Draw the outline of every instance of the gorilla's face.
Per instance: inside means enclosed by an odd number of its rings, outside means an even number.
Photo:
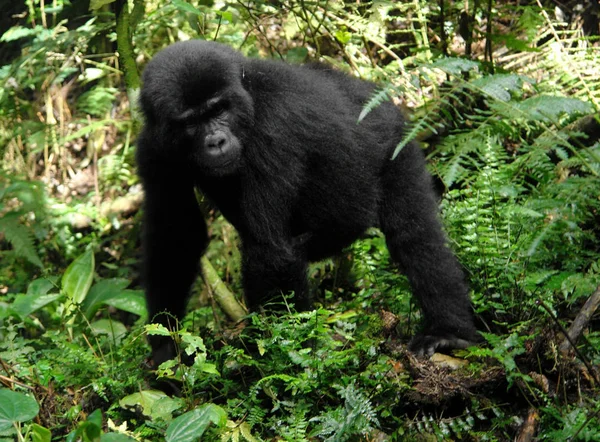
[[[189,152],[190,159],[206,176],[224,176],[236,173],[240,168],[241,164],[242,144],[235,132],[239,127],[230,99],[222,96],[216,96],[199,105],[187,110],[176,119],[176,125],[180,128],[181,140],[185,147],[192,148]]]

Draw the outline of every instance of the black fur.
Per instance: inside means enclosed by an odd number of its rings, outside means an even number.
[[[213,42],[189,41],[172,45],[154,57],[144,72],[141,103],[146,122],[138,141],[137,160],[145,191],[144,238],[144,276],[150,318],[167,324],[166,310],[177,318],[183,316],[190,288],[199,270],[199,260],[208,243],[207,228],[196,202],[193,186],[197,186],[238,230],[242,241],[244,290],[249,307],[261,305],[273,292],[294,291],[299,308],[310,307],[307,283],[307,263],[338,253],[369,227],[378,226],[385,235],[391,255],[408,277],[424,315],[424,332],[412,340],[412,349],[419,354],[430,354],[438,348],[463,347],[476,337],[464,276],[445,239],[438,217],[436,200],[420,147],[410,142],[393,161],[391,155],[402,136],[405,124],[401,113],[390,103],[380,105],[358,124],[357,118],[376,86],[320,65],[293,66],[280,62],[250,59],[226,46]],[[173,349],[163,341],[152,341],[155,363],[173,355]]]

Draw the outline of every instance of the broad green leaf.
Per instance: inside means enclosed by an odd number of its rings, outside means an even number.
[[[182,341],[186,346],[186,352],[189,356],[197,351],[204,352],[206,351],[206,347],[201,336],[193,335],[189,333],[182,334]]]
[[[172,0],[172,4],[179,10],[183,12],[190,13],[196,15],[201,15],[203,11],[201,11],[190,4],[182,0]]]
[[[432,64],[432,67],[440,69],[445,72],[451,75],[460,75],[465,72],[473,71],[477,71],[479,68],[479,64],[473,61],[460,58],[449,57],[440,59]]]
[[[100,439],[102,434],[102,414],[101,410],[97,409],[90,414],[86,420],[78,425],[77,429],[67,435],[66,442],[77,442],[81,441],[88,442],[96,441]]]
[[[146,324],[145,329],[147,334],[153,336],[170,336],[171,332],[164,326],[160,324]]]
[[[129,409],[140,406],[142,414],[146,416],[151,416],[151,411],[152,407],[156,401],[167,396],[164,392],[157,390],[145,390],[129,395],[119,400],[119,404],[122,408]]]
[[[30,425],[30,431],[31,437],[33,442],[51,442],[51,431],[48,429],[38,424],[34,423]]]
[[[25,318],[34,312],[51,303],[63,296],[59,293],[54,294],[32,295],[18,295],[12,304],[12,310],[18,314],[21,318]]]
[[[195,359],[194,365],[200,372],[205,373],[212,374],[218,376],[220,376],[220,374],[216,367],[216,365],[214,364],[202,362],[195,362],[199,359],[198,355]]]
[[[222,22],[231,23],[233,22],[233,14],[229,11],[214,11],[216,15],[221,17]]]
[[[64,292],[73,303],[80,305],[85,298],[91,286],[93,280],[95,264],[94,254],[91,250],[87,250],[72,262],[66,270],[62,278],[62,288]]]
[[[52,277],[36,279],[29,284],[27,291],[27,295],[42,295],[47,294],[51,290],[55,288],[58,289],[57,282],[57,276],[52,276]]]
[[[199,440],[202,435],[211,422],[220,427],[224,426],[227,421],[227,415],[224,409],[214,404],[206,404],[202,406],[184,414],[175,419],[167,428],[166,437],[166,442],[190,442]]]
[[[76,434],[77,435],[73,442],[85,441],[86,442],[94,442],[101,438],[102,432],[102,428],[94,423],[86,421],[80,425]]]
[[[592,105],[576,98],[545,95],[538,95],[514,104],[514,107],[521,111],[531,120],[538,120],[550,122],[554,122],[564,115],[572,116],[592,113],[594,109]]]
[[[116,342],[119,343],[122,338],[126,335],[127,329],[121,322],[109,319],[102,319],[91,323],[91,328],[94,334],[105,334],[107,335]]]
[[[145,390],[140,392],[132,394],[123,398],[119,401],[119,405],[123,408],[128,409],[140,407],[142,414],[153,419],[162,419],[168,421],[172,419],[172,413],[185,405],[181,398],[171,398],[161,391],[155,390]]]
[[[139,290],[124,290],[119,296],[106,301],[106,304],[114,307],[118,309],[144,317],[148,316],[147,315],[146,301],[143,292]]]
[[[179,398],[173,398],[166,396],[168,397],[159,398],[153,405],[151,409],[151,419],[161,419],[167,421],[171,421],[173,418],[173,412],[183,408],[185,404],[183,399]]]
[[[120,278],[115,278],[111,279],[107,279],[101,280],[92,286],[82,304],[82,310],[87,318],[91,318],[95,313],[99,307],[106,303],[106,301],[119,296],[129,284],[128,280]]]
[[[0,431],[4,431],[12,427],[14,422],[25,422],[34,418],[39,413],[39,406],[35,398],[28,396],[23,393],[17,392],[7,389],[0,389]]]
[[[102,427],[102,412],[99,408],[90,413],[85,421],[88,422],[100,428]]]

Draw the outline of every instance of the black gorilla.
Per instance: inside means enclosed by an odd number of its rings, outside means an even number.
[[[459,264],[445,244],[445,238],[437,216],[436,200],[420,147],[410,142],[393,161],[391,155],[402,137],[405,124],[401,113],[389,102],[378,107],[358,124],[357,118],[376,87],[322,65],[293,66],[280,62],[250,59],[219,43],[189,40],[172,45],[155,56],[144,71],[141,102],[146,124],[138,140],[137,161],[145,190],[143,272],[150,319],[168,324],[168,313],[180,318],[184,313],[191,286],[199,271],[199,260],[208,243],[207,228],[196,201],[194,187],[199,188],[237,229],[241,238],[243,284],[248,305],[255,308],[275,293],[294,291],[298,308],[308,308],[307,263],[338,253],[372,225],[384,232],[391,255],[408,277],[424,315],[424,331],[410,345],[417,354],[430,354],[441,348],[463,347],[476,338],[467,287]],[[165,340],[152,340],[155,363],[174,355],[172,344]]]

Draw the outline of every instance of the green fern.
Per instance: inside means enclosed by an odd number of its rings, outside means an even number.
[[[481,110],[469,116],[470,128],[458,130],[446,137],[442,143],[438,145],[432,156],[440,154],[443,160],[436,164],[437,172],[448,188],[461,181],[471,181],[473,170],[479,170],[487,164],[484,158],[485,142],[488,133],[493,133],[504,138],[507,142],[520,143],[522,147],[519,153],[531,156],[525,161],[521,160],[521,164],[534,173],[546,176],[554,171],[554,165],[547,157],[551,149],[559,158],[565,160],[572,154],[580,157],[580,162],[586,162],[585,158],[590,156],[583,157],[578,148],[568,141],[570,134],[567,130],[560,129],[579,116],[591,113],[593,109],[589,104],[577,99],[554,96],[537,96],[520,102],[495,100],[490,96],[491,100],[488,104],[488,109]],[[533,142],[529,147],[524,137],[531,138]],[[587,167],[592,170],[591,162],[587,162]]]
[[[513,74],[499,74],[475,78],[469,81],[458,77],[452,87],[442,92],[439,98],[419,112],[420,116],[411,123],[402,140],[397,146],[393,156],[395,158],[402,149],[410,142],[426,131],[437,133],[442,129],[450,130],[458,124],[463,125],[467,123],[481,129],[483,137],[493,126],[496,133],[515,132],[510,126],[505,125],[496,113],[486,108],[473,108],[476,97],[483,97],[487,103],[496,101],[502,103],[508,102],[511,98],[520,96],[523,91],[524,84],[532,81],[522,76]],[[459,63],[456,59],[445,59],[432,65],[449,75],[470,71],[476,71],[477,62],[463,60]],[[471,145],[477,150],[476,146],[466,140],[446,140],[450,143],[457,141],[460,146]],[[472,139],[473,133],[469,130],[467,139]],[[459,166],[455,162],[454,167]]]
[[[80,95],[77,101],[78,109],[83,112],[96,117],[105,117],[107,112],[109,111],[116,99],[118,90],[116,88],[99,86],[96,86]]]
[[[246,419],[246,422],[252,427],[257,426],[255,425],[261,424],[265,421],[268,411],[262,407],[262,404],[258,403],[257,405],[253,406],[250,410]]]
[[[540,82],[541,90],[550,92],[561,90],[570,96],[592,103],[597,111],[600,107],[600,78],[597,74],[598,51],[592,42],[583,38],[576,32],[569,30],[550,29],[546,32],[539,35],[538,41],[543,42],[540,46],[540,50],[536,58],[525,65],[525,70],[531,71],[533,75],[542,75],[544,80]]]
[[[496,100],[507,102],[515,95],[520,96],[525,83],[533,83],[533,80],[523,76],[515,74],[498,74],[494,75],[490,75],[478,78],[469,83],[476,91],[481,91],[487,97]]]
[[[310,441],[307,437],[307,431],[309,424],[308,420],[306,418],[307,408],[301,405],[297,406],[293,403],[288,404],[289,414],[287,418],[279,430],[279,435],[288,441],[306,442]]]
[[[559,165],[562,169],[580,169],[583,171],[591,173],[598,176],[600,175],[600,143],[596,143],[596,145],[592,147],[583,149],[579,149],[579,155],[576,157],[564,158]]]
[[[43,264],[37,253],[34,241],[33,229],[25,221],[27,215],[31,215],[29,219],[38,219],[42,216],[44,207],[44,193],[41,183],[14,179],[4,174],[0,174],[0,231],[12,247],[12,253],[18,257],[23,258],[42,269]]]
[[[504,415],[500,409],[493,407],[493,414],[489,409],[477,410],[478,406],[474,404],[474,410],[466,409],[462,415],[442,418],[434,416],[430,414],[423,414],[409,424],[409,429],[424,436],[427,441],[433,435],[437,441],[451,440],[451,441],[464,439],[466,435],[477,440],[488,440],[484,437],[477,439],[478,432],[476,430],[477,424],[491,420],[491,414],[498,416]],[[486,433],[480,433],[483,437]]]
[[[537,121],[548,123],[554,123],[559,121],[562,117],[566,117],[572,120],[575,116],[590,114],[595,110],[592,105],[577,98],[543,95],[538,95],[514,104],[513,109],[519,112],[520,115],[532,122]]]
[[[465,73],[475,71],[475,72],[479,71],[480,66],[477,62],[462,58],[448,57],[437,60],[428,66],[435,69],[439,69],[450,75],[459,76]]]
[[[105,186],[122,186],[122,183],[131,183],[133,180],[132,168],[125,154],[108,154],[101,158],[98,162],[99,175]]]
[[[371,111],[379,106],[383,103],[390,100],[390,93],[386,88],[382,88],[374,93],[373,95],[365,105],[362,110],[358,118],[358,122],[361,122]]]
[[[14,213],[10,213],[0,218],[0,230],[4,235],[5,239],[12,245],[13,253],[19,257],[24,258],[33,264],[41,268],[44,266],[36,251],[31,230],[20,222],[18,214]]]
[[[353,383],[344,388],[342,386],[338,392],[341,398],[344,399],[344,406],[329,411],[310,420],[321,423],[312,435],[313,436],[327,437],[323,440],[331,442],[340,442],[348,440],[353,436],[368,434],[374,427],[379,425],[376,412],[367,396]]]

